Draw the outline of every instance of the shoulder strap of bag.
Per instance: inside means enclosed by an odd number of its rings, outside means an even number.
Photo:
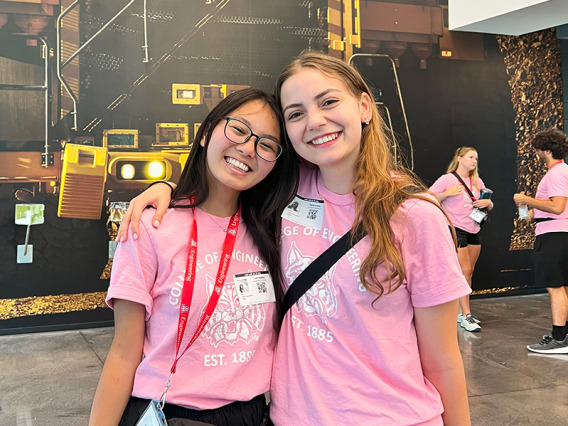
[[[552,220],[556,220],[558,218],[552,218],[549,217],[545,218],[533,218],[532,221],[538,223]]]
[[[472,192],[469,188],[465,183],[459,174],[458,175],[455,171],[451,173],[460,181],[460,182],[466,190],[473,202],[474,199],[475,201],[475,197]]]
[[[282,308],[282,319],[287,312],[306,291],[350,249],[366,235],[360,222],[353,236],[351,230],[345,234],[337,241],[310,264],[295,280],[289,288],[285,295]]]

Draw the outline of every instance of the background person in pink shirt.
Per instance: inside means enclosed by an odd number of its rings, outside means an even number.
[[[271,388],[271,418],[276,425],[330,425],[359,424],[399,425],[469,425],[470,420],[463,366],[455,329],[458,299],[471,291],[460,269],[447,220],[436,201],[410,172],[394,164],[384,126],[369,89],[358,72],[340,60],[321,53],[305,52],[283,70],[278,80],[276,94],[282,107],[288,135],[295,150],[305,161],[300,170],[300,183],[295,200],[290,204],[299,214],[283,213],[281,253],[285,289],[316,258],[334,242],[361,221],[367,235],[326,272],[284,317],[274,361]],[[130,218],[135,222],[142,206],[168,197],[165,184],[140,195],[122,223],[125,228]]]
[[[480,199],[480,192],[485,186],[478,174],[478,154],[474,148],[465,146],[457,149],[445,175],[441,176],[429,189],[441,203],[456,229],[458,248],[458,259],[463,273],[471,288],[473,275],[476,263],[480,255],[481,245],[480,224],[470,216],[474,208],[491,210],[493,206],[491,199]],[[470,312],[469,294],[459,299],[458,324],[468,331],[476,332],[481,330],[480,322]],[[454,173],[458,174],[476,199],[473,199]]]
[[[537,192],[534,198],[521,193],[514,194],[514,200],[517,205],[524,205],[533,210],[533,217],[536,222],[536,239],[534,245],[533,259],[535,272],[535,286],[541,288],[545,287],[550,297],[552,321],[552,330],[550,334],[544,335],[541,342],[526,347],[529,351],[546,354],[568,353],[568,212],[566,206],[568,198],[568,166],[563,160],[568,154],[568,139],[564,133],[554,128],[537,134],[531,144],[540,160],[547,168],[547,172],[538,185]]]
[[[153,212],[149,209],[142,214],[138,237],[119,244],[114,260],[107,302],[115,312],[115,334],[94,399],[89,425],[134,425],[153,399],[160,399],[171,377],[163,411],[166,418],[187,418],[217,425],[243,425],[258,426],[267,416],[265,394],[269,388],[276,339],[277,303],[282,292],[279,256],[276,239],[279,228],[278,213],[288,204],[297,184],[297,161],[283,134],[282,117],[274,97],[258,90],[247,89],[230,95],[220,102],[203,121],[159,233],[152,225]],[[185,352],[187,346],[195,337],[194,344]],[[185,332],[178,333],[185,323]]]

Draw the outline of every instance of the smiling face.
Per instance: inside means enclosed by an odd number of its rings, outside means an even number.
[[[471,150],[467,152],[462,156],[458,156],[458,161],[460,166],[463,170],[471,173],[473,171],[477,168],[478,156],[477,152],[475,150]]]
[[[359,99],[353,96],[342,81],[330,77],[316,69],[307,67],[301,69],[290,77],[282,84],[280,96],[287,132],[293,147],[300,156],[319,167],[322,172],[337,170],[354,170],[361,148],[362,122],[371,117],[369,96],[364,92]]]
[[[213,129],[207,149],[207,178],[211,193],[218,191],[228,197],[238,196],[240,192],[249,189],[263,180],[270,172],[276,163],[263,160],[255,154],[255,137],[242,144],[235,144],[226,137],[224,131],[227,120],[221,120]],[[230,117],[237,119],[248,125],[254,133],[262,137],[269,137],[280,140],[280,126],[276,116],[270,107],[260,100],[255,100],[244,104],[229,114]],[[205,137],[201,141],[201,145],[205,146]]]

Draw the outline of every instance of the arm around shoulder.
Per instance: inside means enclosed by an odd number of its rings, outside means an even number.
[[[142,358],[142,353],[145,331],[145,307],[140,304],[124,300],[116,299],[114,303],[115,319],[115,334],[96,390],[88,426],[103,426],[118,425],[132,392],[135,372]]]
[[[121,242],[126,241],[128,237],[128,230],[131,225],[133,238],[137,239],[139,232],[139,224],[141,215],[146,207],[151,206],[155,208],[156,212],[152,220],[152,225],[157,229],[170,203],[174,189],[178,186],[173,182],[157,181],[152,184],[143,192],[133,199],[131,201],[128,208],[123,217],[117,234],[116,241]]]

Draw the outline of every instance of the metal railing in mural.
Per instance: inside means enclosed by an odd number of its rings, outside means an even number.
[[[398,103],[398,109],[401,115],[405,139],[408,144],[408,150],[407,154],[409,159],[407,166],[412,170],[414,169],[414,150],[402,94],[395,63],[393,59],[388,55],[384,54],[378,54],[356,53],[350,57],[348,63],[353,66],[358,58],[364,58],[372,60],[382,60],[388,64],[387,66],[383,65],[383,68],[391,78],[383,78],[383,84],[387,85],[390,82],[394,89],[395,98]],[[381,100],[380,90],[377,90],[375,96],[375,102],[380,111],[384,111],[384,117],[391,135],[392,151],[396,162],[404,162],[399,150],[400,138],[396,136],[398,133],[395,129],[392,117],[391,110],[387,104]],[[373,77],[365,74],[365,70],[357,67],[369,83],[373,81]]]

